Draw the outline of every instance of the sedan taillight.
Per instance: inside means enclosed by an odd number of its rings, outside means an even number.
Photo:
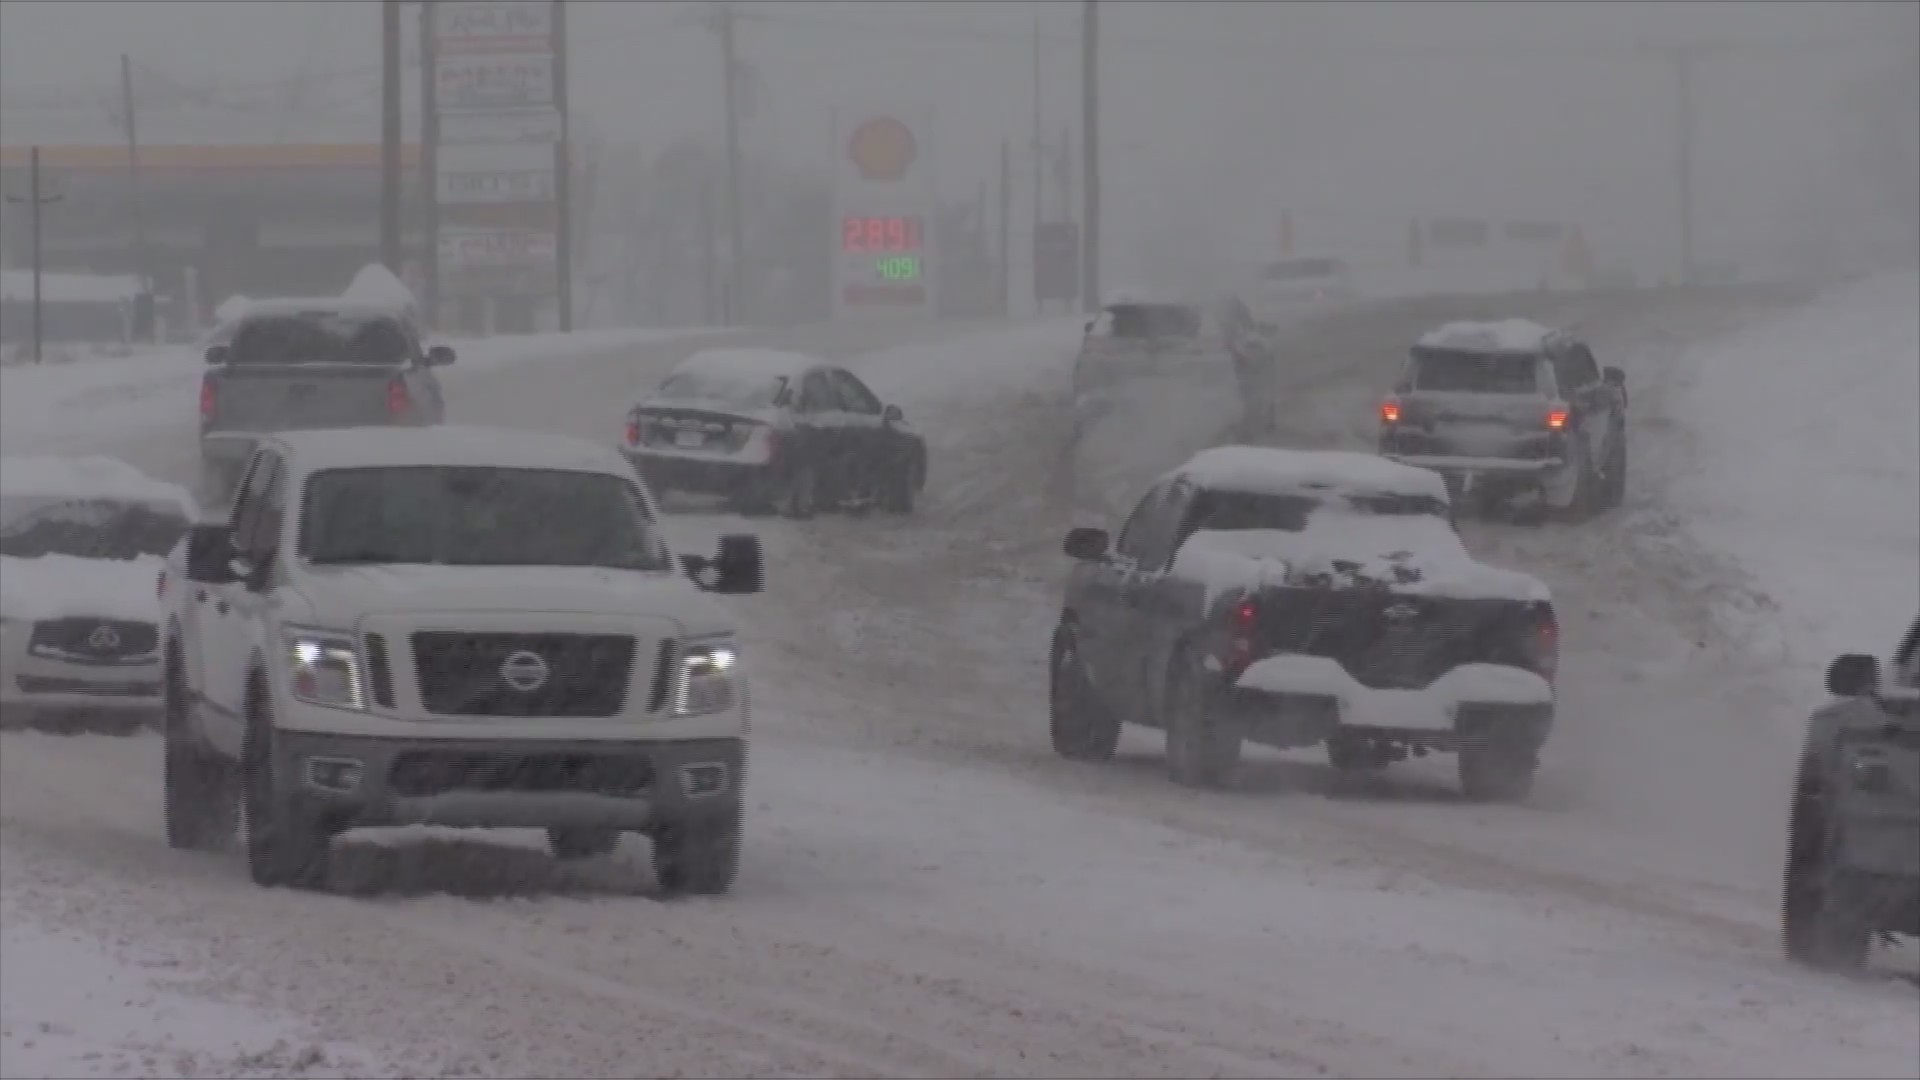
[[[199,413],[202,423],[208,423],[215,419],[218,406],[218,388],[211,374],[203,375],[199,398]]]

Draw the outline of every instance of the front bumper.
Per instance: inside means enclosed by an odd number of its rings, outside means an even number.
[[[114,712],[157,710],[160,706],[160,666],[157,657],[142,662],[103,664],[65,662],[27,652],[27,630],[16,635],[10,626],[0,643],[0,705],[12,711],[33,709]]]
[[[746,750],[742,737],[646,741],[388,738],[277,731],[273,742],[276,789],[291,793],[304,813],[334,829],[405,825],[603,829],[635,832],[727,814],[742,796]]]
[[[1458,750],[1497,732],[1506,740],[1518,736],[1536,749],[1545,743],[1554,721],[1554,692],[1546,680],[1527,670],[1491,664],[1463,664],[1421,689],[1380,689],[1361,685],[1336,659],[1289,654],[1258,660],[1241,673],[1225,694],[1228,710],[1256,724],[1269,716],[1287,716],[1294,726],[1304,726],[1328,737],[1347,732],[1396,740],[1440,750]]]

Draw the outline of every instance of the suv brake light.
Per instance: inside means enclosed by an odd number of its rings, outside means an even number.
[[[624,433],[625,441],[629,446],[638,446],[640,441],[640,425],[638,419],[630,416],[626,421]]]
[[[1546,417],[1546,424],[1549,429],[1556,431],[1564,430],[1568,420],[1569,414],[1566,408],[1557,406],[1550,409]]]
[[[1397,399],[1389,398],[1380,404],[1380,416],[1383,423],[1392,424],[1398,423],[1401,418],[1401,404]]]
[[[1235,606],[1224,651],[1220,658],[1223,669],[1229,678],[1235,678],[1251,664],[1255,657],[1256,632],[1259,620],[1259,607],[1252,599],[1244,599]]]
[[[199,413],[203,423],[212,421],[215,417],[218,405],[218,389],[210,374],[204,374],[199,399]]]
[[[412,402],[405,382],[402,378],[394,378],[388,384],[386,394],[386,409],[390,419],[401,419],[411,410]]]
[[[1555,680],[1559,655],[1559,638],[1557,621],[1552,612],[1544,613],[1534,629],[1531,645],[1535,669],[1550,685]]]

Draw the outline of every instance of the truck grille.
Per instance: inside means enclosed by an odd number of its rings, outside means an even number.
[[[86,617],[66,617],[36,622],[28,646],[35,653],[58,652],[63,659],[78,663],[123,664],[150,660],[157,649],[158,633],[156,625],[147,622]]]
[[[1329,590],[1287,589],[1285,601],[1262,605],[1260,634],[1272,651],[1326,657],[1338,661],[1361,685],[1381,689],[1419,689],[1464,663],[1489,663],[1531,668],[1523,647],[1533,618],[1527,605],[1502,600],[1489,601],[1397,595],[1382,589]]]
[[[623,797],[641,795],[654,784],[654,769],[651,759],[643,754],[532,753],[528,754],[439,751],[410,751],[397,756],[389,772],[389,782],[394,793],[402,797],[428,797],[459,791],[565,792]]]
[[[615,716],[625,707],[636,643],[632,635],[485,633],[422,631],[411,635],[419,688],[425,710],[440,715],[591,718]]]

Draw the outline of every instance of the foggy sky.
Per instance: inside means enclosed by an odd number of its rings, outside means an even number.
[[[1543,218],[1580,222],[1604,262],[1630,264],[1651,277],[1675,267],[1675,90],[1671,64],[1635,45],[1694,40],[1730,45],[1696,67],[1698,258],[1764,264],[1800,242],[1815,211],[1867,228],[1866,180],[1848,154],[1847,88],[1906,49],[1901,5],[1820,3],[1110,3],[1103,4],[1102,128],[1109,262],[1120,275],[1149,237],[1175,231],[1235,259],[1264,256],[1282,207],[1310,247],[1319,235],[1395,235],[1411,213]],[[923,117],[943,192],[962,196],[997,178],[1001,139],[1011,140],[1019,221],[1029,198],[1034,16],[1043,27],[1041,113],[1048,138],[1079,119],[1078,3],[794,2],[738,5],[768,17],[741,24],[739,50],[767,92],[743,130],[754,151],[828,168],[830,113],[896,110]],[[294,75],[310,83],[306,98],[377,133],[378,4],[350,0],[130,3],[9,1],[0,7],[0,141],[59,141],[60,128],[107,124],[120,52],[180,85],[246,87],[263,103]],[[574,3],[572,99],[582,129],[609,140],[655,148],[677,133],[716,134],[720,124],[718,44],[681,3]],[[20,108],[21,94],[70,99],[60,110]],[[270,138],[298,140],[302,124],[277,116]],[[264,107],[234,121],[259,142]]]

